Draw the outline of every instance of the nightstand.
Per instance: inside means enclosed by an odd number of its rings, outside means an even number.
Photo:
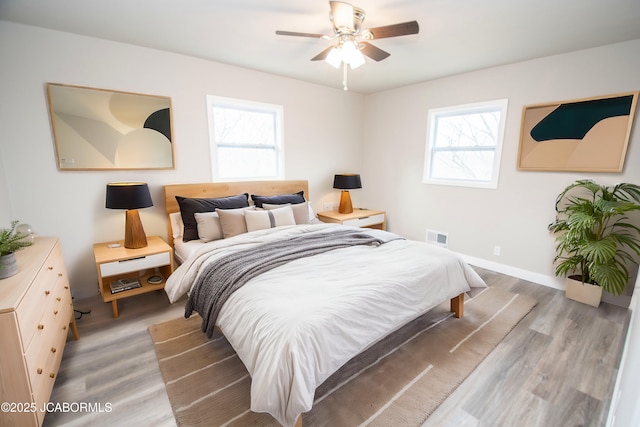
[[[318,212],[317,215],[321,221],[329,223],[338,223],[350,226],[372,228],[384,230],[386,229],[386,213],[382,211],[355,208],[352,213],[344,214],[334,211]]]
[[[114,318],[119,317],[117,302],[120,299],[164,289],[165,281],[173,271],[174,265],[172,248],[158,236],[147,236],[148,243],[147,247],[136,249],[128,249],[124,247],[124,241],[98,243],[94,245],[94,254],[98,276],[99,288],[104,302],[111,302]],[[111,293],[110,282],[128,278],[136,278],[141,286],[137,288]],[[148,279],[152,276],[161,276],[162,280],[156,284],[149,283]],[[118,243],[119,247],[109,247]]]

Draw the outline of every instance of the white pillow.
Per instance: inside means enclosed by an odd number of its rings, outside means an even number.
[[[169,216],[171,223],[172,233],[174,239],[182,238],[183,234],[183,228],[184,228],[181,215],[179,211],[174,213],[170,213]]]
[[[194,216],[197,223],[198,237],[204,242],[222,239],[223,235],[222,228],[220,222],[220,218],[217,212],[195,212]]]
[[[313,222],[319,221],[313,209],[310,201],[306,203],[308,204],[308,205],[309,223],[315,223]]]
[[[310,213],[309,209],[308,202],[297,204],[288,204],[278,205],[263,203],[263,208],[266,210],[271,210],[281,208],[285,206],[290,206],[292,210],[296,225],[297,224],[308,224],[310,221]]]
[[[282,206],[276,209],[265,210],[245,211],[244,219],[245,219],[247,230],[248,232],[271,228],[288,225],[295,225],[296,223],[291,206]]]

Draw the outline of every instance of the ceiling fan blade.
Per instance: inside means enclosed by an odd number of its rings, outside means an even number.
[[[276,33],[278,35],[293,36],[308,37],[317,38],[321,38],[324,36],[320,34],[309,33],[305,33],[288,31],[277,30]]]
[[[331,46],[329,47],[311,59],[311,61],[323,60],[327,57],[329,53],[334,47],[335,46]]]
[[[376,61],[380,61],[385,59],[391,55],[387,52],[369,43],[365,42],[360,42],[359,44],[361,47],[361,52],[365,55],[375,60]]]
[[[353,6],[347,3],[342,2],[338,1],[330,1],[331,12],[330,17],[336,30],[341,29],[354,29],[354,10]]]
[[[417,21],[411,21],[402,23],[385,26],[374,28],[368,30],[373,34],[373,38],[377,39],[393,37],[416,34],[419,32],[419,26]]]

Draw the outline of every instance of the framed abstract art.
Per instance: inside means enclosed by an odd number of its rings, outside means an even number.
[[[520,140],[517,165],[519,170],[544,171],[609,172],[622,172],[632,127],[638,96],[638,91],[576,100],[523,106]]]
[[[171,98],[166,97],[92,88],[49,83],[47,89],[52,126],[59,170],[157,169],[174,169],[174,164],[171,109]]]

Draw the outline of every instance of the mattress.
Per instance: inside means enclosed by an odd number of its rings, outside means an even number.
[[[178,264],[182,264],[204,244],[201,240],[195,240],[184,242],[181,236],[178,238],[174,239],[174,255]]]

